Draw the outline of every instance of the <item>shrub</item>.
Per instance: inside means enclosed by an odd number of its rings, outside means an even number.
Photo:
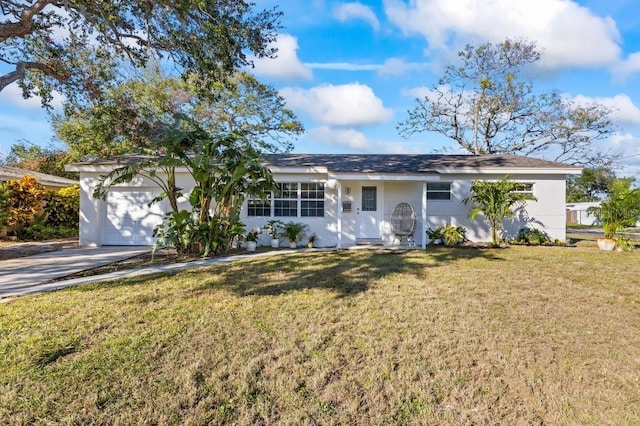
[[[516,238],[517,243],[532,245],[538,245],[551,243],[551,239],[549,235],[545,232],[541,230],[533,228],[521,228],[518,232]]]
[[[79,226],[79,207],[80,190],[79,185],[75,184],[62,189],[56,193],[50,193],[44,210],[46,218],[44,222],[50,225],[61,225],[65,224]]]
[[[431,242],[435,244],[435,241],[440,240],[446,245],[450,246],[459,244],[467,240],[466,237],[466,229],[461,226],[455,226],[448,224],[444,226],[440,226],[436,229],[428,228],[426,232]]]
[[[57,225],[48,225],[41,222],[30,224],[25,226],[16,232],[17,237],[21,240],[34,241],[50,240],[51,239],[77,237],[78,235],[78,228],[77,226],[61,224]]]
[[[41,210],[46,198],[47,193],[43,185],[37,182],[34,177],[27,175],[20,179],[8,181],[4,186],[4,191],[5,195],[1,201],[2,205],[0,207],[5,213],[5,225],[17,230],[21,229],[24,225],[33,220],[35,214]]]

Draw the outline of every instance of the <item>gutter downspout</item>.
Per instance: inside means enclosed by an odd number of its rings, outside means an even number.
[[[426,232],[427,210],[427,182],[423,182],[422,195],[422,199],[421,204],[422,212],[422,249],[426,249],[426,243],[427,245],[426,236]]]
[[[336,248],[341,250],[342,246],[342,188],[342,183],[339,179],[337,182],[337,193],[338,191],[337,198],[337,222],[336,226],[337,232],[337,243]]]

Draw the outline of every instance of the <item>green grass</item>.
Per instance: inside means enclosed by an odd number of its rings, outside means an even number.
[[[586,247],[515,247],[504,249],[465,249],[433,248],[404,252],[348,251],[284,255],[154,277],[79,287],[51,293],[21,297],[0,305],[0,424],[521,424],[640,424],[640,252],[603,252]]]

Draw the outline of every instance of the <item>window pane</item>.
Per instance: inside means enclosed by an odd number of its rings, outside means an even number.
[[[278,217],[297,217],[297,200],[274,200],[274,215]]]
[[[451,189],[451,183],[447,182],[435,182],[431,183],[431,182],[427,184],[427,190],[430,191],[450,191]]]
[[[451,198],[451,193],[449,192],[427,192],[427,200],[450,200]]]
[[[427,183],[427,200],[451,200],[451,183],[447,182],[439,182],[435,183]]]
[[[297,183],[279,183],[278,188],[275,194],[275,198],[293,199],[297,199]]]
[[[324,217],[324,201],[317,200],[309,201],[303,200],[301,207],[301,217]]]
[[[377,211],[377,187],[373,186],[372,187],[362,186],[362,211]]]

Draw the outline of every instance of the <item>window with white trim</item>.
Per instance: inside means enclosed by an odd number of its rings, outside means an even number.
[[[257,198],[249,199],[247,203],[247,208],[248,216],[264,216],[268,217],[271,216],[271,205],[272,207],[271,198],[271,191],[264,191],[264,198],[262,199]]]
[[[525,194],[526,196],[533,197],[533,188],[534,184],[532,183],[520,182],[515,182],[515,187],[514,192],[519,193]]]
[[[427,185],[427,200],[443,201],[447,201],[451,200],[451,182],[428,182]]]
[[[298,213],[298,183],[277,183],[278,187],[274,195],[274,216],[279,217],[296,217]]]
[[[283,182],[277,184],[277,188],[274,192],[268,191],[265,192],[266,199],[262,199],[252,198],[247,201],[247,215],[254,217],[258,216],[267,217],[324,217],[325,201],[324,203],[325,191],[324,183],[313,183]]]

